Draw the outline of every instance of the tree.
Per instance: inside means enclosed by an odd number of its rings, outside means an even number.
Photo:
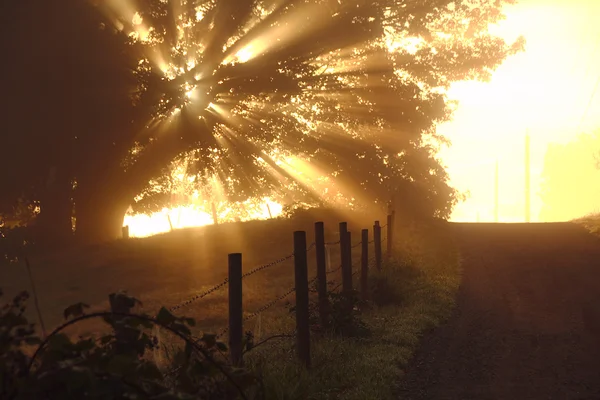
[[[13,196],[29,188],[41,202],[41,215],[56,215],[65,225],[72,198],[75,208],[77,234],[89,240],[103,240],[118,236],[123,215],[137,194],[147,191],[149,181],[160,178],[176,158],[184,158],[200,184],[216,174],[225,182],[228,195],[242,197],[282,187],[282,180],[289,183],[284,190],[317,194],[280,161],[294,154],[321,166],[320,171],[352,188],[381,187],[375,198],[390,190],[394,176],[427,194],[440,196],[434,209],[444,214],[454,195],[445,183],[445,176],[423,140],[442,141],[435,133],[435,125],[451,117],[452,106],[444,95],[451,81],[486,78],[509,55],[522,48],[522,40],[510,45],[486,32],[488,25],[502,19],[501,6],[512,1],[464,1],[432,0],[427,3],[355,0],[340,2],[329,0],[142,0],[137,11],[125,3],[96,0],[92,8],[71,0],[34,7],[15,6],[13,25],[22,40],[8,43],[16,82],[27,81],[29,92],[17,84],[11,87],[11,97],[22,101],[3,107],[9,120],[8,148],[19,149],[8,158],[23,178],[13,183]],[[52,170],[56,190],[50,190],[42,184]],[[23,69],[22,56],[29,57],[31,67]],[[35,101],[26,94],[36,93]]]

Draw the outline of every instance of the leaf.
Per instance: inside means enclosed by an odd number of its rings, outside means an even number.
[[[202,376],[207,374],[211,372],[210,371],[203,362],[199,360],[195,360],[192,366],[190,367],[189,372],[190,376],[193,377]]]
[[[163,375],[159,369],[155,364],[148,362],[138,365],[137,369],[140,374],[142,378],[153,380],[160,381],[164,379]]]
[[[215,345],[217,349],[223,352],[224,352],[228,351],[228,347],[224,342],[218,341]]]
[[[201,339],[205,344],[207,348],[212,348],[216,343],[216,334],[214,334],[204,333]]]
[[[75,349],[78,353],[82,353],[91,350],[96,347],[95,346],[95,340],[91,338],[87,339],[83,339],[74,344]]]
[[[100,343],[103,345],[105,345],[109,343],[109,342],[115,337],[111,335],[107,335],[102,337],[101,336]]]
[[[187,335],[190,335],[191,334],[191,330],[185,325],[181,323],[175,322],[170,325],[170,327],[173,329],[181,333],[183,333]]]
[[[132,356],[121,354],[117,354],[112,357],[109,362],[107,366],[107,371],[118,375],[126,375],[135,371],[137,367],[137,356]]]
[[[171,324],[177,320],[177,318],[169,311],[164,307],[162,307],[158,313],[155,319],[161,324],[166,326],[170,326]]]
[[[109,299],[111,311],[121,313],[126,313],[130,312],[133,307],[137,304],[142,304],[136,298],[127,295],[126,292],[122,291],[121,292],[113,293],[109,295]]]
[[[60,333],[53,336],[48,340],[47,344],[48,350],[57,351],[65,350],[71,347],[72,343],[67,335],[62,333]]]
[[[38,345],[42,343],[42,340],[38,337],[26,337],[25,339],[24,337],[24,342],[28,345]]]
[[[64,310],[64,319],[68,319],[71,316],[75,318],[84,315],[84,308],[89,308],[91,307],[87,304],[80,302],[75,304],[71,305]]]

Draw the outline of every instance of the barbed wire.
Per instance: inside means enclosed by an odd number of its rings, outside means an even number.
[[[190,304],[195,301],[200,299],[220,289],[225,286],[229,282],[229,278],[225,278],[222,282],[216,285],[204,292],[200,294],[196,295],[189,299],[185,301],[170,308],[169,311],[175,311]]]
[[[206,291],[200,294],[196,295],[189,299],[170,308],[169,311],[175,311],[190,304],[195,301],[200,299],[218,290],[223,287],[229,282],[229,278],[225,278],[225,280]],[[242,275],[242,279],[246,277],[250,276],[258,272],[283,262],[294,257],[295,252],[285,256],[266,264],[259,266],[248,272]],[[310,251],[316,245],[315,241],[309,245],[306,251]]]
[[[273,306],[278,302],[284,299],[296,291],[295,286],[281,295],[260,307],[259,309],[243,318],[242,321],[244,323],[260,314]],[[217,334],[216,338],[222,338],[228,331],[230,327],[226,327],[218,334]],[[352,277],[356,276],[360,271],[361,273],[361,268],[353,268]],[[342,286],[343,282],[341,282],[333,288],[327,291],[332,292]],[[318,280],[318,276],[316,276],[308,281],[308,286]],[[341,265],[334,270],[326,272],[330,274],[339,270],[343,267]],[[369,265],[375,260],[376,256],[371,256],[369,259]]]
[[[355,248],[361,245],[362,243],[362,241],[359,242],[351,246],[351,248]]]
[[[214,286],[208,290],[170,308],[169,311],[175,311],[190,304],[195,301],[207,296],[228,284],[229,279],[225,278],[222,282]],[[295,291],[295,287],[274,299],[243,319],[243,322],[245,322],[270,308],[275,304],[291,294]],[[294,257],[295,253],[292,253],[268,263],[255,268],[248,272],[242,275],[242,279],[281,263]],[[307,247],[306,252],[308,252],[316,246],[316,242],[313,242]],[[342,267],[341,265],[333,270],[327,271],[326,274],[331,274],[340,270]],[[339,244],[340,240],[333,242],[325,242],[325,246],[329,246]],[[351,246],[351,249],[361,245],[363,241],[361,241]],[[228,331],[227,327],[216,337],[220,337]],[[315,277],[309,281],[309,285],[317,280],[317,277]],[[351,274],[353,276],[360,272],[360,269],[358,269]],[[332,291],[340,287],[341,283],[332,289]],[[381,239],[381,243],[385,242],[387,237]],[[367,243],[369,244],[374,243],[374,239]],[[369,261],[371,261],[375,258],[371,257]],[[388,224],[381,226],[382,229]]]
[[[278,302],[284,299],[290,295],[295,292],[296,288],[294,287],[289,290],[276,298],[267,303],[254,312],[250,314],[243,318],[242,322],[244,323],[260,314],[273,306]],[[228,327],[224,328],[216,337],[222,337],[228,331]],[[316,276],[307,282],[309,287],[314,282],[319,278]]]
[[[331,289],[329,291],[333,292],[341,286],[342,286],[343,282],[340,282],[340,283]],[[352,276],[354,276],[360,272],[361,270],[361,268],[357,268],[353,271]],[[375,262],[376,256],[371,256],[369,259],[369,265],[370,263],[371,265],[374,260]],[[341,266],[335,270],[336,271],[342,268],[341,267]]]
[[[334,273],[338,271],[342,268],[342,265],[339,265],[338,267],[332,270],[326,272],[326,274],[330,274]]]
[[[295,292],[296,288],[294,287],[288,291],[269,302],[264,305],[254,312],[250,314],[243,318],[242,322],[244,323],[270,308],[278,302],[282,300],[291,294]],[[228,332],[229,327],[227,327],[221,331],[216,337],[221,337]]]
[[[258,272],[283,262],[294,257],[295,253],[292,253],[271,262],[255,268],[252,270],[242,275],[242,279],[246,277],[250,276]],[[307,248],[306,252],[308,252],[317,245],[313,241]]]

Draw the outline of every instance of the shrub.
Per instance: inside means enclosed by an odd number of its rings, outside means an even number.
[[[409,258],[397,260],[392,260],[386,263],[386,267],[379,271],[374,269],[370,270],[369,283],[370,299],[372,303],[378,306],[395,305],[400,305],[404,303],[407,297],[408,293],[416,278],[423,273]]]
[[[328,290],[329,310],[328,327],[326,330],[321,324],[321,320],[317,301],[309,304],[309,322],[312,332],[323,334],[327,333],[347,337],[368,337],[372,334],[361,318],[361,314],[362,310],[367,304],[361,300],[359,292],[355,290],[347,294],[340,291]],[[315,281],[310,290],[312,292],[317,292]],[[289,306],[289,311],[295,314],[295,306]],[[327,284],[332,285],[334,281]]]
[[[122,293],[114,293],[109,296],[111,311],[85,314],[86,304],[80,303],[68,307],[64,313],[66,321],[43,340],[35,334],[34,326],[23,316],[29,294],[23,291],[0,310],[0,398],[10,400],[79,398],[100,399],[243,399],[255,398],[262,393],[260,382],[245,369],[232,367],[226,360],[227,346],[216,339],[216,335],[208,334],[192,339],[190,328],[196,323],[192,318],[176,317],[163,307],[155,318],[146,315],[130,313],[139,300]],[[161,371],[147,354],[158,346],[157,338],[148,333],[155,324],[182,338],[185,343],[184,347],[175,352],[168,367]],[[62,332],[66,327],[91,318],[102,318],[111,328],[111,332],[99,337],[81,337],[75,342]]]

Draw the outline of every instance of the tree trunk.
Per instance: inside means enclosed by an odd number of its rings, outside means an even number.
[[[95,243],[104,242],[117,239],[122,237],[122,229],[124,217],[133,198],[119,191],[99,190],[97,191],[88,191],[78,194],[75,205],[76,215],[76,228],[75,232],[77,239],[81,243]]]
[[[72,214],[73,210],[72,197],[73,193],[70,174],[64,169],[52,168],[47,179],[45,188],[40,199],[40,214],[36,219],[34,228],[36,240],[40,246],[58,246],[69,243],[73,237],[72,222]]]

